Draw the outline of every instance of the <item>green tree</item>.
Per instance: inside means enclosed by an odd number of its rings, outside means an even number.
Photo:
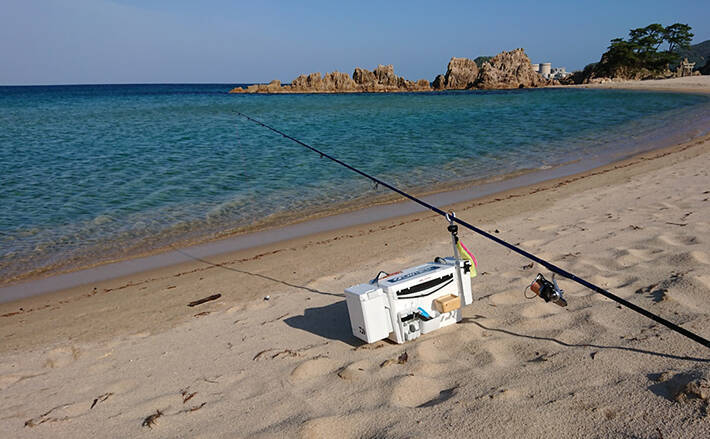
[[[667,68],[669,64],[677,62],[680,57],[677,49],[689,47],[693,35],[689,25],[678,23],[665,27],[658,23],[654,23],[644,27],[629,30],[629,39],[616,38],[610,41],[610,45],[598,64],[594,73],[598,76],[623,76],[642,71],[644,69],[654,72],[660,72]],[[664,42],[668,44],[667,50],[659,51]]]
[[[664,41],[666,30],[661,24],[655,23],[642,28],[632,29],[629,33],[629,42],[636,46],[636,52],[642,57],[648,56],[656,53]]]
[[[691,27],[686,24],[676,23],[665,28],[665,33],[664,38],[669,43],[668,52],[676,52],[680,49],[688,49],[694,35],[691,31]]]

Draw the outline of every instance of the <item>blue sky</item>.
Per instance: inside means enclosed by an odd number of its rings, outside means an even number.
[[[695,34],[694,43],[710,39],[710,8],[708,1],[615,1],[597,0],[593,2],[559,1],[366,1],[288,1],[92,0],[3,0],[0,15],[0,85],[31,84],[210,82],[228,83],[261,82],[277,79],[288,82],[300,73],[335,71],[351,72],[356,66],[372,69],[379,63],[394,64],[396,73],[409,79],[432,78],[445,71],[450,56],[475,57],[523,47],[534,62],[548,62],[573,70],[598,60],[612,38],[626,36],[629,29],[657,22],[667,25],[675,22],[690,23]]]

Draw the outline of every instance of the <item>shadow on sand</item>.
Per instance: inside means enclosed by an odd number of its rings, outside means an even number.
[[[351,334],[350,325],[346,302],[342,300],[325,306],[306,309],[303,316],[292,316],[283,320],[289,327],[300,329],[330,340],[338,340],[355,347],[365,344]],[[206,260],[192,255],[181,249],[175,248],[175,250],[192,259],[212,266],[266,280],[290,287],[321,295],[337,297],[343,297],[343,294],[331,293],[300,285],[293,284],[279,279],[261,274],[254,273]]]
[[[664,377],[665,374],[652,374],[646,375],[649,379],[656,382],[647,388],[657,395],[665,398],[671,401],[676,402],[685,395],[686,396],[690,393],[691,398],[694,392],[688,392],[690,383],[698,382],[704,379],[704,375],[702,370],[693,370],[689,371],[676,373],[669,377]],[[697,397],[701,396],[698,393]]]
[[[320,307],[307,308],[302,316],[293,316],[282,320],[291,327],[303,330],[327,339],[341,341],[355,347],[360,346],[364,343],[352,334],[346,302],[344,300]]]
[[[699,362],[710,363],[710,359],[677,355],[658,352],[632,347],[599,345],[583,343],[577,344],[565,342],[554,338],[530,335],[518,333],[509,330],[497,328],[490,328],[477,321],[476,317],[470,318],[471,317],[462,319],[461,323],[471,323],[476,325],[485,330],[502,333],[512,336],[535,340],[548,341],[567,347],[576,348],[594,348],[604,350],[618,350],[646,354],[670,359]]]

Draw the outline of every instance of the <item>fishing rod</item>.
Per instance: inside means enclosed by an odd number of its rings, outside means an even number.
[[[459,218],[449,214],[443,210],[404,191],[378,178],[356,168],[306,143],[243,113],[236,111],[238,115],[304,147],[320,155],[321,158],[326,158],[372,181],[377,185],[381,185],[418,204],[444,217],[451,222],[455,222],[464,227],[543,266],[552,272],[575,282],[620,304],[710,349],[709,340],[628,301],[541,258],[483,230]]]

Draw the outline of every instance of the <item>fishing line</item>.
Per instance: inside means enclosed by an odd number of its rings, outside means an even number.
[[[547,261],[499,238],[455,216],[449,217],[445,211],[405,192],[378,178],[370,175],[328,154],[256,119],[237,111],[236,113],[248,120],[257,124],[318,154],[322,158],[326,158],[372,181],[377,185],[383,186],[420,205],[462,226],[543,266],[552,272],[571,280],[622,305],[710,349],[710,341],[655,314],[630,302]]]

